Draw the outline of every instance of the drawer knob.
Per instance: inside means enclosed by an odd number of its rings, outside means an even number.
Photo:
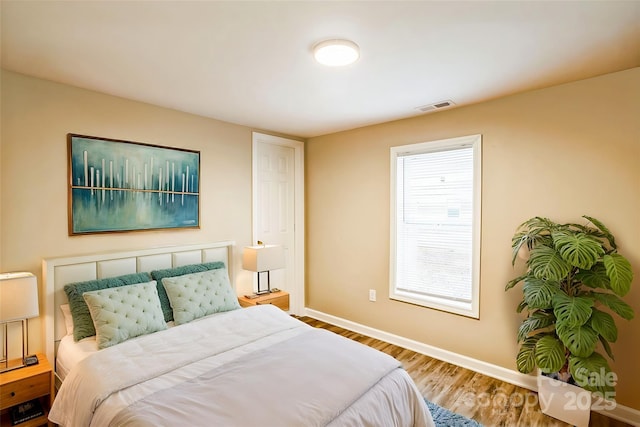
[[[15,397],[16,393],[12,391],[10,394],[11,397]]]

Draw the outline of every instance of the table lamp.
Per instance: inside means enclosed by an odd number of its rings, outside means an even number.
[[[286,267],[285,266],[284,248],[280,245],[267,245],[259,243],[258,245],[245,247],[243,253],[243,268],[247,270],[257,272],[258,276],[258,285],[256,295],[266,294],[272,292],[270,285],[270,271]],[[267,289],[261,289],[260,275],[265,272],[267,273]]]
[[[0,372],[11,370],[25,366],[25,349],[28,353],[28,330],[27,319],[39,316],[38,293],[37,279],[33,274],[26,272],[17,272],[13,273],[0,273],[0,324],[3,328],[3,333],[4,339],[2,356],[0,368]],[[9,364],[9,353],[8,324],[17,322],[22,322],[22,358],[15,363]]]

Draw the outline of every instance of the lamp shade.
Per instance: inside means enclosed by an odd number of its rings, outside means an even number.
[[[37,279],[33,274],[25,272],[18,272],[16,273],[0,273],[0,322],[10,322],[39,316],[38,293]]]
[[[282,246],[278,245],[261,245],[257,246],[249,246],[244,248],[243,255],[243,268],[250,271],[261,272],[284,268],[285,264],[284,250]]]

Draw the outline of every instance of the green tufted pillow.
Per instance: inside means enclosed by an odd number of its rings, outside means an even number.
[[[91,313],[96,331],[96,338],[99,349],[106,348],[135,337],[166,329],[167,327],[165,323],[157,293],[156,281],[88,292],[84,292],[83,296]]]
[[[152,279],[148,273],[134,273],[115,277],[81,282],[71,283],[64,286],[64,290],[68,299],[74,327],[73,332],[75,342],[76,341],[96,335],[96,333],[91,315],[83,297],[84,292],[94,291],[108,288],[112,288],[139,283],[149,282]]]
[[[214,313],[228,311],[240,308],[237,297],[231,286],[226,269],[218,269],[163,279],[163,283],[173,310],[173,317],[176,325],[184,324],[198,318]]]
[[[163,278],[172,277],[211,270],[225,268],[224,262],[209,262],[211,263],[193,264],[167,269],[151,271],[151,278],[157,281],[157,285],[158,293],[165,321],[169,322],[173,320],[173,311],[163,284]]]

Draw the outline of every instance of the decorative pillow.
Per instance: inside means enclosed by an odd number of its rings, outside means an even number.
[[[139,283],[149,282],[151,278],[148,273],[135,273],[132,274],[103,279],[72,283],[65,285],[64,290],[67,296],[69,303],[74,326],[74,340],[78,341],[84,338],[96,335],[96,333],[89,310],[82,296],[84,292],[94,291],[108,288],[112,288]]]
[[[240,308],[237,297],[231,286],[226,269],[222,268],[198,273],[189,274],[171,278],[164,278],[163,283],[173,310],[173,317],[176,325],[184,324],[198,318],[214,313],[228,311]]]
[[[212,262],[210,263],[194,264],[182,266],[174,268],[161,270],[156,270],[151,272],[151,278],[157,281],[158,293],[165,321],[169,322],[173,320],[173,311],[163,284],[163,279],[169,277],[174,277],[194,273],[217,269],[224,269],[226,265],[222,262]]]
[[[164,320],[157,293],[156,281],[86,292],[82,295],[91,313],[96,332],[96,338],[99,349],[106,348],[135,337],[166,329]]]
[[[60,305],[60,309],[63,315],[67,335],[73,335],[74,328],[73,323],[73,319],[71,313],[69,304],[62,304],[64,305]]]

